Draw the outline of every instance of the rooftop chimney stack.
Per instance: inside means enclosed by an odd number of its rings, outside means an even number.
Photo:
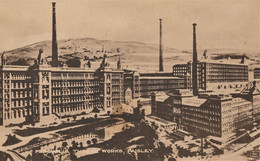
[[[52,27],[52,64],[51,62],[52,67],[58,67],[58,50],[57,43],[56,28],[56,19],[55,4],[57,3],[53,2],[52,5],[53,10]]]
[[[160,23],[160,34],[159,49],[159,71],[161,71],[162,73],[163,69],[163,56],[162,41],[162,19],[159,19]]]
[[[119,59],[117,63],[117,69],[121,69],[121,61],[119,56]]]
[[[192,71],[192,81],[193,91],[193,95],[196,96],[198,95],[198,91],[197,76],[197,55],[196,40],[196,25],[198,24],[194,23],[193,26],[193,56]]]
[[[243,64],[245,63],[245,59],[246,57],[245,52],[243,55],[240,63]]]

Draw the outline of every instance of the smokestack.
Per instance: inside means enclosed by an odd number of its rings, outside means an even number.
[[[162,42],[162,19],[159,19],[160,23],[160,35],[159,50],[159,71],[163,71],[163,57],[162,53],[163,55]]]
[[[196,96],[198,95],[198,91],[197,78],[197,56],[196,41],[196,25],[198,24],[194,23],[193,26],[193,57],[192,72],[192,79],[193,91],[193,95]]]
[[[52,20],[53,20],[52,24],[53,22],[52,27],[52,67],[58,67],[58,50],[57,43],[56,28],[56,19],[55,4],[57,3],[53,2],[52,4],[53,12],[53,16]]]
[[[243,64],[245,63],[245,56],[246,58],[245,52],[243,55],[240,63]]]

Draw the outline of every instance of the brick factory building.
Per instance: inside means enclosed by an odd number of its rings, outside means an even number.
[[[237,86],[245,85],[248,81],[248,66],[244,64],[227,63],[227,62],[223,63],[217,62],[201,61],[197,63],[197,73],[198,87],[201,89],[206,89],[204,90],[212,89],[216,88],[215,89],[230,85]],[[173,75],[178,77],[183,76],[188,76],[192,77],[192,72],[191,63],[186,63],[188,64],[177,64],[173,66]]]
[[[216,94],[212,93],[204,94],[200,94],[197,96],[193,96],[191,90],[175,90],[166,94],[152,93],[151,105],[152,109],[152,115],[154,115],[167,120],[173,121],[177,123],[179,128],[198,135],[202,134],[209,135],[217,136],[219,137],[231,135],[239,130],[244,128],[246,129],[252,127],[254,123],[258,123],[260,120],[260,89],[256,87],[256,83],[255,82],[249,83],[242,91],[229,94]]]

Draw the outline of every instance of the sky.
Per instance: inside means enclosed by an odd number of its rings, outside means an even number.
[[[197,43],[199,49],[223,48],[259,50],[260,43],[259,39],[260,35],[259,2],[258,0],[164,0],[56,0],[57,36],[58,40],[64,39],[89,37],[104,40],[137,41],[155,44],[159,44],[159,18],[162,18],[163,32],[163,45],[174,48],[184,50],[192,49],[192,24],[197,22]],[[50,0],[0,0],[0,51],[13,49],[34,43],[47,40],[51,40],[52,28],[52,5]]]

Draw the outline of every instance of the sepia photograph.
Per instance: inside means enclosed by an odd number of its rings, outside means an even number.
[[[103,0],[0,0],[0,161],[260,161],[260,0]]]

